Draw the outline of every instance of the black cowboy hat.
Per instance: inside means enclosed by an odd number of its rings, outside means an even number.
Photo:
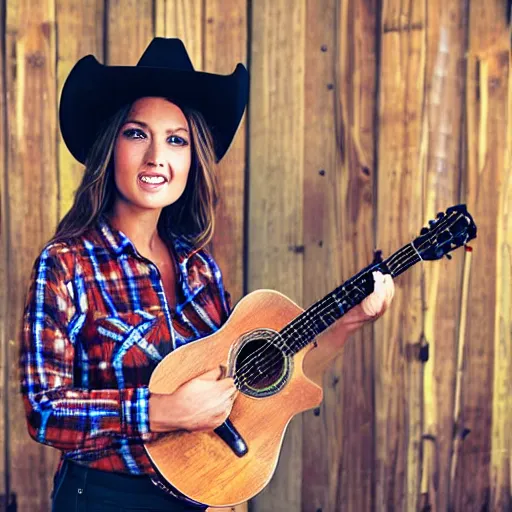
[[[179,106],[193,108],[202,114],[212,133],[217,161],[221,160],[227,151],[239,126],[248,100],[249,83],[247,69],[240,62],[230,76],[195,71],[182,41],[178,39],[154,38],[147,48],[136,66],[107,66],[99,63],[93,55],[87,55],[77,62],[66,79],[61,96],[59,114],[61,132],[66,145],[74,157],[81,163],[85,163],[88,152],[104,122],[122,106],[144,96],[160,96],[168,98]]]

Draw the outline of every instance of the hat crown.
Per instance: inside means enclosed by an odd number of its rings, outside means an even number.
[[[180,71],[194,71],[194,68],[183,43],[180,39],[174,38],[164,38],[158,37],[153,39],[137,63],[137,67],[150,67],[165,68]]]

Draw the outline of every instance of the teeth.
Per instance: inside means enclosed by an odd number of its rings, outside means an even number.
[[[154,184],[162,183],[166,180],[162,177],[155,177],[143,176],[139,178],[142,179],[140,180],[147,183]]]

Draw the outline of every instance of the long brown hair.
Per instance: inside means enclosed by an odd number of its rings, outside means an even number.
[[[185,107],[181,107],[188,121],[191,132],[191,166],[185,190],[176,202],[163,208],[158,223],[158,230],[161,236],[168,240],[175,236],[185,237],[198,248],[204,247],[212,240],[215,223],[215,208],[217,201],[217,185],[215,171],[216,166],[213,137],[202,115],[196,111]],[[117,136],[126,119],[131,107],[128,103],[107,120],[89,151],[85,164],[85,171],[81,182],[76,192],[73,205],[61,221],[51,242],[69,240],[80,236],[93,226],[102,215],[109,213],[114,204],[116,189],[114,178],[113,153]]]

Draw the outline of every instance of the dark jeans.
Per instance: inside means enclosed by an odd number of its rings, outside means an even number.
[[[203,511],[207,508],[189,505],[167,494],[155,486],[148,477],[126,475],[102,471],[85,467],[69,461],[65,461],[55,478],[52,499],[52,512],[174,512]]]

